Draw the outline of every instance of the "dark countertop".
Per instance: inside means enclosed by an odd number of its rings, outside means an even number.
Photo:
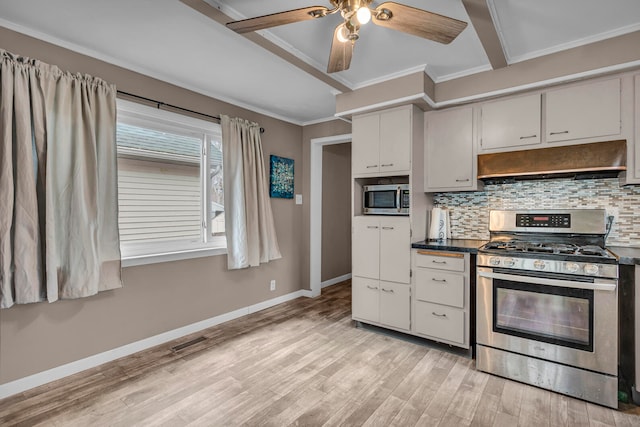
[[[466,252],[476,254],[479,247],[488,242],[486,240],[464,239],[447,239],[449,240],[437,241],[425,240],[413,243],[411,248],[418,249],[422,249],[439,250],[457,252]]]
[[[640,248],[636,247],[609,246],[608,246],[607,249],[609,249],[613,254],[617,256],[619,260],[619,264],[624,265],[640,265]]]

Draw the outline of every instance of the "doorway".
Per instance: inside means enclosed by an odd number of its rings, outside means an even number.
[[[351,134],[343,134],[334,136],[311,139],[311,162],[310,174],[311,178],[310,195],[310,284],[312,297],[321,295],[322,281],[322,241],[323,205],[322,201],[323,185],[323,148],[326,146],[349,143],[351,142]],[[351,189],[352,187],[349,179],[348,184],[344,183]],[[335,279],[338,281],[341,277]]]

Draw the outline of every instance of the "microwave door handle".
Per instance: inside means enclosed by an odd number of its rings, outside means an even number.
[[[589,283],[574,281],[553,279],[537,277],[522,276],[491,272],[479,271],[478,276],[491,279],[497,279],[513,281],[532,284],[555,286],[579,289],[593,290],[598,291],[616,291],[617,285],[609,281],[605,282],[598,282],[598,279],[595,279],[595,283]]]
[[[402,191],[400,186],[398,186],[396,192],[396,199],[397,211],[400,212],[401,212],[402,208],[402,203],[401,205],[402,197]]]

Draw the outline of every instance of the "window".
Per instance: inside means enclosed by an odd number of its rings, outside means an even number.
[[[221,132],[218,124],[124,101],[118,100],[117,146],[118,152],[118,188],[120,237],[123,258],[141,257],[180,252],[226,248],[225,229]]]

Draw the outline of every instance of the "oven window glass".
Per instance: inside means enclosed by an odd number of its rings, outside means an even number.
[[[372,191],[366,192],[365,202],[366,202],[365,208],[397,208],[396,203],[396,190],[390,190],[388,191]]]
[[[494,331],[516,336],[588,351],[593,351],[593,291],[589,290],[530,284],[503,280],[494,280]]]

